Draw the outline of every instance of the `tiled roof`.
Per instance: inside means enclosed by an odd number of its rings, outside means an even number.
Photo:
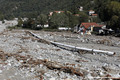
[[[92,16],[97,16],[99,14],[92,14]]]
[[[74,14],[74,16],[81,16],[78,14]]]
[[[88,10],[91,11],[95,11],[93,10]]]
[[[86,29],[90,27],[91,26],[98,26],[98,24],[93,22],[94,23],[82,23],[80,27],[84,26]]]
[[[65,12],[63,11],[55,11],[54,12],[58,13],[61,12]]]

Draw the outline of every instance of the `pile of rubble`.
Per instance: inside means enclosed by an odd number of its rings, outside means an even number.
[[[43,37],[48,40],[52,40],[60,42],[58,41],[63,42],[71,41],[70,42],[71,44],[73,40],[74,41],[81,43],[79,42],[84,43],[88,43],[93,44],[91,43],[96,44],[102,44],[107,46],[111,46],[120,47],[120,39],[116,37],[112,36],[100,36],[90,35],[86,35],[72,34],[69,32],[67,33],[63,32],[65,33],[60,32],[62,33],[58,32],[53,32],[55,33],[51,32],[42,32],[42,34],[37,32],[34,32],[37,34]],[[45,35],[42,35],[43,34]]]
[[[102,80],[108,80],[106,79],[119,80],[120,78],[120,56],[118,52],[119,52],[119,47],[114,48],[117,50],[118,50],[116,55],[112,56],[111,56],[100,54],[92,53],[94,54],[89,54],[89,52],[84,52],[84,55],[82,52],[76,53],[78,52],[73,52],[65,50],[50,44],[47,42],[41,39],[40,40],[34,37],[27,33],[26,32],[25,30],[15,30],[11,31],[6,31],[1,34],[0,35],[0,80]],[[56,41],[54,40],[61,41],[59,40],[63,41],[62,39],[66,40],[66,37],[62,38],[60,38],[64,36],[56,37],[60,35],[58,33],[54,33],[52,34],[48,32],[41,32],[33,31],[37,34],[40,35],[43,39],[47,40],[51,40]],[[70,42],[78,38],[73,37]],[[66,42],[62,42],[68,44],[67,41]],[[72,43],[70,43],[74,45],[76,44]]]

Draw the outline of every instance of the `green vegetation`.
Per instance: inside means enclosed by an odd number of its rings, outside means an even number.
[[[23,22],[21,18],[18,18],[18,25],[16,26],[21,27],[23,24]]]
[[[59,10],[68,11],[73,12],[71,13],[75,14],[79,12],[78,8],[81,6],[83,6],[86,11],[90,9],[93,9],[94,5],[93,7],[91,3],[92,0],[0,0],[1,5],[0,6],[0,11],[3,15],[4,14],[5,17],[4,18],[8,19],[12,19],[14,17],[23,17],[34,18],[41,14],[47,14],[51,11]]]
[[[105,20],[109,22],[109,24],[108,25],[114,29],[119,28],[120,28],[120,24],[119,26],[120,20],[119,21],[120,17],[120,3],[116,2],[117,1],[113,1],[111,2],[107,5],[106,6],[106,13],[108,14],[106,18],[108,18]]]
[[[4,16],[1,12],[0,14],[0,19],[1,21],[4,20]]]
[[[96,6],[96,10],[99,14],[102,21],[106,22],[108,27],[114,29],[115,31],[118,27],[120,30],[120,0],[96,0],[96,1],[98,5]]]
[[[53,14],[49,19],[49,21],[50,27],[54,29],[60,27],[65,27],[69,26],[69,20],[68,16],[63,13],[53,13]]]
[[[23,22],[23,26],[21,27],[25,28],[38,30],[36,29],[38,29],[37,26],[36,21],[33,19],[29,18],[28,20]]]
[[[73,27],[76,25],[81,23],[82,22],[88,22],[88,20],[91,20],[91,22],[104,22],[108,25],[107,26],[115,30],[118,28],[120,28],[120,0],[0,0],[1,5],[0,6],[0,20],[7,19],[12,19],[16,17],[23,18],[25,17],[30,18],[26,21],[24,22],[23,23],[21,19],[18,20],[18,27],[22,26],[22,24],[24,28],[38,29],[39,28],[35,26],[41,24],[41,28],[42,28],[44,24],[49,24],[51,29],[52,28],[56,29],[59,27]],[[88,14],[88,10],[89,10],[91,9],[95,10],[98,15],[99,13],[99,17],[95,18],[89,18]],[[66,12],[58,14],[54,13],[53,16],[49,17],[48,16],[49,12],[54,11],[60,11],[58,10],[64,11]],[[80,12],[78,8],[81,6],[83,6],[84,11],[82,12]],[[75,14],[79,14],[79,16],[74,16]]]
[[[37,18],[37,22],[38,26],[39,24],[43,27],[46,23],[47,24],[48,19],[47,15],[43,14],[40,14]]]

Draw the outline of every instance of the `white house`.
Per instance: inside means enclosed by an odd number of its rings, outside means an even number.
[[[71,28],[65,27],[59,27],[58,30],[65,30],[66,31],[67,30],[71,30]]]
[[[45,23],[44,28],[48,28],[49,26],[50,25],[46,24]]]
[[[53,14],[53,12],[49,12],[49,16],[52,16]]]
[[[80,5],[79,11],[83,11],[83,7],[81,6]]]
[[[89,10],[89,16],[90,16],[96,12],[92,10]]]
[[[58,14],[63,13],[65,12],[63,11],[53,11],[53,12],[49,12],[49,16],[52,16],[53,14],[54,13],[60,13]]]

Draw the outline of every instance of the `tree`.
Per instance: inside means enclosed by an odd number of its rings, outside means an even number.
[[[65,13],[52,13],[54,14],[50,17],[49,22],[49,24],[51,28],[56,28],[57,29],[59,27],[65,27],[69,26],[69,20],[68,16],[65,15]]]
[[[4,20],[4,16],[1,12],[0,15],[0,20]]]
[[[42,26],[46,24],[48,20],[47,17],[48,16],[44,14],[40,14],[37,18],[37,24],[41,24]]]
[[[79,16],[80,14],[79,19],[79,24],[81,24],[83,22],[88,22],[88,15],[84,12],[79,12]]]
[[[110,20],[114,15],[119,16],[120,16],[120,3],[116,1],[112,1],[106,6],[106,10],[105,8],[107,15],[107,19],[105,20]]]
[[[106,9],[105,9],[107,4],[111,1],[109,0],[95,0],[95,4],[96,4],[94,7],[95,11],[99,14],[99,16],[102,21],[106,21],[107,17],[106,19],[107,16]]]
[[[23,26],[23,28],[35,29],[36,27],[35,22],[36,21],[30,18],[26,21],[24,21]]]
[[[109,27],[110,27],[115,30],[115,29],[120,27],[119,26],[120,20],[119,22],[120,14],[120,3],[116,1],[111,1],[106,7],[106,15],[107,13],[106,18],[105,20],[111,23],[107,25],[109,25]]]
[[[111,23],[107,24],[113,29],[116,30],[114,29],[119,28],[119,22],[118,24],[119,20],[119,17],[115,15],[113,16],[112,17],[109,22]]]
[[[120,2],[119,2],[115,0],[114,1],[112,0],[113,1],[107,0],[106,3],[100,3],[104,6],[100,9],[100,14],[99,12],[101,20],[108,23],[106,24],[111,28],[115,30],[115,29],[119,27],[119,23],[120,23],[119,19],[120,15]],[[101,0],[101,1],[102,1],[103,0]]]
[[[18,18],[18,25],[16,26],[21,27],[22,27],[23,23],[22,19],[20,18]]]
[[[77,14],[79,12],[77,4],[75,1],[75,0],[72,1],[72,6],[70,10],[73,14]]]
[[[69,11],[65,11],[65,14],[68,18],[68,27],[72,28],[76,25],[79,24],[79,17],[75,16]]]

